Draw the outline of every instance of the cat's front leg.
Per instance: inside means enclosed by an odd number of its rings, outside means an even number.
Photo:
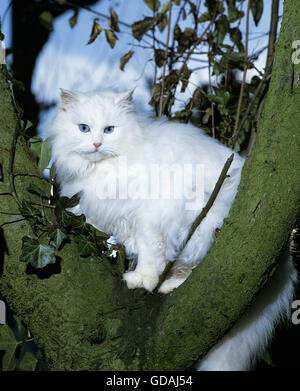
[[[165,268],[166,264],[166,259],[165,254],[166,248],[164,240],[161,234],[157,233],[152,233],[150,236],[139,238],[137,242],[138,252],[138,262],[135,270],[124,273],[123,278],[126,281],[128,289],[143,288],[148,291],[152,292],[158,284],[159,277]]]

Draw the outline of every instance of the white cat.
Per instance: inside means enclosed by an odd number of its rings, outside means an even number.
[[[71,211],[76,214],[84,213],[88,221],[99,229],[115,237],[118,242],[124,244],[128,257],[137,259],[136,270],[126,272],[123,277],[129,289],[142,287],[151,292],[157,285],[159,277],[169,261],[175,261],[170,273],[158,290],[167,294],[184,282],[193,269],[203,258],[214,240],[216,229],[221,227],[224,219],[228,214],[236,194],[244,159],[235,153],[233,162],[228,172],[230,177],[226,179],[212,207],[184,249],[183,247],[191,225],[207,201],[215,185],[226,160],[231,155],[232,151],[196,127],[170,122],[151,120],[136,114],[131,99],[131,93],[122,94],[110,92],[84,94],[62,91],[62,103],[57,115],[46,134],[51,139],[52,153],[61,187],[61,194],[70,197],[80,192],[80,203]],[[199,365],[199,369],[214,370],[247,370],[267,346],[275,324],[282,314],[289,312],[296,273],[290,262],[282,262],[272,279],[262,292],[256,302],[232,329],[207,355]]]

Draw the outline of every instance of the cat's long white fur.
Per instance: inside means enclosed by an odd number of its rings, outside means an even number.
[[[129,289],[141,287],[151,291],[155,288],[167,262],[179,258],[179,263],[186,265],[197,265],[205,255],[215,238],[215,230],[221,227],[224,219],[228,214],[236,194],[244,161],[236,152],[227,178],[211,209],[181,254],[182,246],[192,223],[208,200],[225,162],[232,151],[197,128],[190,125],[151,120],[136,114],[134,108],[127,95],[108,92],[85,94],[73,94],[63,91],[63,102],[46,135],[51,138],[52,153],[61,187],[61,194],[69,197],[81,191],[80,204],[71,211],[77,214],[84,213],[88,221],[107,233],[113,235],[119,243],[124,243],[128,257],[137,257],[137,269],[123,275]],[[255,303],[224,338],[206,355],[199,365],[199,370],[239,370],[248,369],[267,347],[276,323],[283,314],[289,313],[293,292],[293,284],[296,279],[296,272],[289,261],[282,261],[280,266]],[[186,205],[191,199],[141,199],[137,197],[140,185],[147,186],[148,176],[144,174],[157,164],[177,165],[178,170],[186,164],[200,165],[204,166],[204,200],[197,210],[187,210]],[[128,172],[139,163],[144,169],[131,178],[131,193],[128,199],[116,199],[115,184],[124,181],[125,164]],[[181,284],[186,277],[173,278],[165,281],[159,290],[166,294]],[[91,130],[87,133],[79,132],[78,124],[87,124]],[[105,134],[104,129],[109,126],[115,127],[111,134]],[[163,193],[167,184],[163,183],[159,190],[159,197]],[[186,194],[191,194],[195,188],[187,188]],[[102,143],[101,147],[96,150],[94,143]],[[102,199],[104,188],[106,199]],[[184,185],[194,187],[195,183]]]

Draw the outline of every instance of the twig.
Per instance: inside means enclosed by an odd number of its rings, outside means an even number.
[[[189,241],[198,227],[209,211],[213,205],[214,202],[223,184],[223,183],[228,176],[227,173],[234,158],[234,154],[232,152],[232,154],[227,160],[223,168],[216,184],[212,193],[211,194],[209,199],[205,206],[202,210],[198,217],[196,218],[191,227],[188,235],[182,250],[183,251]]]
[[[264,84],[267,80],[268,73],[265,73],[258,86],[253,95],[251,100],[243,117],[235,134],[232,138],[231,143],[232,147],[234,145],[243,126],[248,117],[251,110],[254,104],[257,97],[261,91],[261,89]]]
[[[214,109],[214,102],[211,102],[211,106],[212,124],[212,137],[215,138],[215,126]],[[209,86],[210,94],[213,94],[213,91],[211,79],[211,59],[209,58],[208,74],[209,78]]]
[[[162,77],[161,88],[161,92],[159,104],[159,108],[158,119],[160,119],[163,113],[163,98],[164,92],[165,76],[166,68],[168,57],[169,42],[170,36],[171,19],[172,9],[172,1],[170,1],[169,14],[168,21],[168,25],[167,36],[165,53],[164,55],[165,57],[163,65]]]
[[[16,215],[17,216],[18,215],[20,216],[23,215],[19,212],[12,212],[0,211],[0,214],[10,215],[14,216],[12,215]]]
[[[214,22],[215,21],[216,13],[215,14],[213,18],[202,33],[200,37],[196,40],[187,54],[179,71],[178,75],[178,79],[179,79],[184,70],[185,67],[192,54],[193,54],[195,49],[203,39],[208,30]],[[167,104],[169,100],[171,93],[171,91],[169,91],[167,96],[163,105],[162,112],[164,112]]]
[[[155,58],[156,47],[155,44],[155,26],[153,26],[152,29],[152,34],[153,40],[152,49],[154,53],[154,59],[153,57],[154,65],[154,70],[153,81],[153,85],[156,85],[157,75],[157,66]],[[156,106],[155,104],[155,113],[157,117],[158,115],[157,104]],[[157,17],[156,16],[155,10],[153,8],[153,18]]]
[[[272,5],[271,15],[270,30],[269,38],[267,59],[265,72],[251,100],[235,134],[232,138],[232,145],[234,145],[243,126],[248,117],[251,110],[258,95],[261,93],[262,97],[264,95],[266,88],[266,84],[268,81],[272,72],[272,68],[273,64],[275,49],[275,45],[277,33],[278,20],[279,0],[273,0]],[[263,106],[259,106],[258,111],[262,113]],[[248,149],[248,154],[249,154],[253,146],[253,143]],[[265,99],[262,100],[265,102]]]
[[[279,0],[273,0],[272,3],[271,17],[270,28],[269,36],[268,49],[266,67],[266,69],[271,69],[273,64],[275,48],[275,44],[277,35],[277,31],[279,15],[278,16],[279,8]]]
[[[248,50],[249,28],[249,24],[250,6],[251,0],[248,0],[247,10],[246,23],[246,32],[245,43],[244,64],[244,68],[242,81],[241,85],[239,98],[237,110],[235,123],[234,130],[232,138],[232,145],[234,145],[233,141],[237,139],[238,133],[238,128],[241,110],[243,97],[244,90],[248,65]]]
[[[26,220],[26,218],[22,218],[20,219],[9,221],[7,221],[1,224],[0,227],[1,228],[5,225],[17,223],[22,221]]]
[[[177,17],[176,21],[175,21],[173,33],[172,35],[173,39],[172,44],[170,49],[172,54],[173,52],[174,54],[175,41],[174,32],[177,24],[179,23],[181,15],[186,5],[187,1],[188,0],[184,0],[184,2],[179,11]]]
[[[26,201],[30,204],[31,204],[39,206],[43,208],[45,207],[48,208],[55,209],[55,206],[53,205],[45,205],[45,204],[32,201]]]

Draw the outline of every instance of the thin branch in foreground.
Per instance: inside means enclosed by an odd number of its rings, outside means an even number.
[[[1,211],[0,209],[0,214],[15,216],[20,216],[23,215],[19,212],[13,212]]]
[[[247,12],[246,19],[246,32],[245,45],[244,64],[244,68],[242,81],[241,85],[239,98],[234,129],[232,139],[232,146],[234,145],[233,140],[237,140],[239,122],[242,104],[244,90],[246,79],[246,75],[248,67],[248,48],[249,30],[249,26],[250,6],[251,0],[248,0]]]
[[[216,12],[214,16],[214,17],[206,27],[199,38],[196,40],[191,48],[188,52],[186,56],[180,69],[179,68],[178,79],[181,76],[188,61],[194,52],[195,48],[199,45],[204,38],[205,35],[211,26],[215,21],[216,16]],[[169,101],[169,99],[171,95],[171,90],[170,90],[163,104],[162,113],[165,112],[166,107]]]
[[[269,38],[267,59],[266,64],[265,72],[254,94],[240,123],[236,132],[233,136],[231,145],[233,146],[237,140],[239,134],[244,124],[248,117],[257,97],[260,94],[262,101],[265,102],[264,95],[266,91],[266,87],[271,75],[272,71],[273,62],[275,53],[275,45],[277,33],[278,21],[279,0],[273,0],[272,4],[271,17]],[[254,140],[251,140],[252,145],[248,146],[248,151],[247,155],[248,157],[253,145]],[[259,105],[258,112],[259,110],[259,116],[254,117],[258,120],[263,108]]]
[[[159,104],[159,108],[158,119],[160,119],[163,113],[163,99],[164,91],[165,79],[166,67],[168,59],[169,42],[170,36],[171,21],[172,7],[172,2],[171,0],[169,10],[168,25],[167,36],[165,53],[164,56],[165,56],[163,66],[162,76],[161,91],[160,99]]]
[[[234,158],[233,152],[230,157],[226,161],[224,166],[209,199],[204,207],[201,212],[195,220],[190,228],[188,236],[178,257],[177,258],[181,255],[187,245],[187,244],[202,221],[204,219],[211,208],[225,180],[228,176],[227,173],[229,169]],[[156,292],[164,281],[169,273],[173,266],[173,262],[169,262],[166,266],[163,272],[160,277],[159,282],[155,290]]]
[[[191,227],[189,233],[182,250],[183,251],[189,241],[198,227],[209,211],[213,205],[214,202],[225,180],[228,176],[227,173],[229,169],[234,158],[234,154],[232,153],[230,157],[227,159],[216,184],[212,193],[211,194],[209,199],[205,206],[202,210],[198,217],[196,218]]]

